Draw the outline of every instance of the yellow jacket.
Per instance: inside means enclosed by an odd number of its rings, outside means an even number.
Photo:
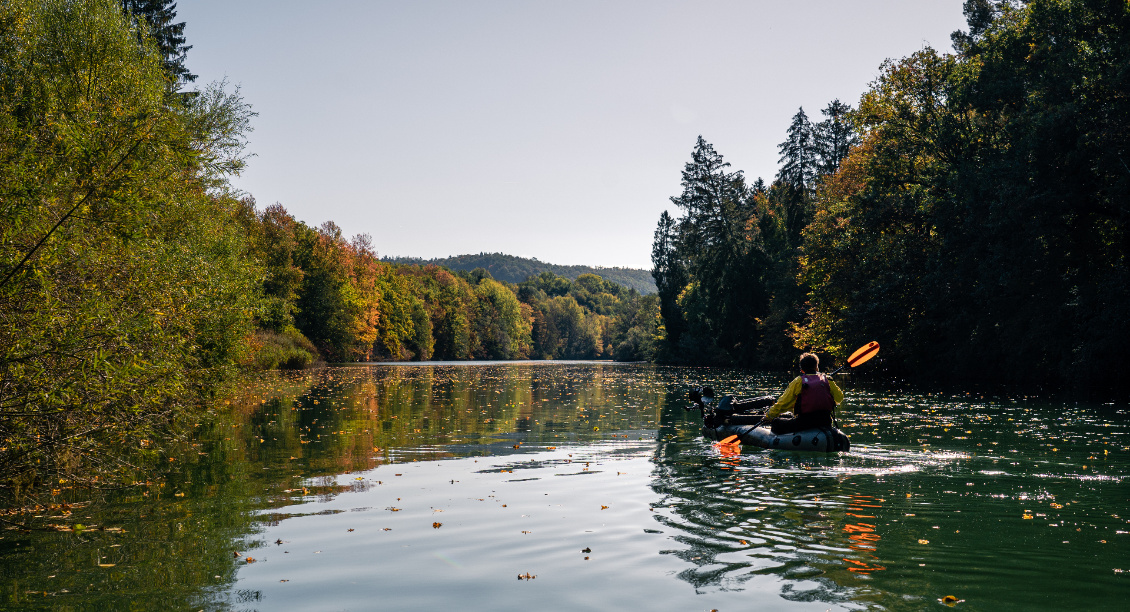
[[[802,388],[802,377],[797,376],[789,385],[785,391],[774,405],[766,412],[765,420],[772,420],[784,412],[791,411],[799,396]],[[844,401],[844,395],[842,391],[831,378],[826,378],[834,401],[838,405]]]

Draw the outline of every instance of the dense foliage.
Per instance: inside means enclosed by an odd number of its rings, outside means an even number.
[[[480,267],[487,270],[495,279],[510,283],[520,283],[532,276],[547,272],[573,280],[584,274],[593,274],[601,276],[604,280],[614,282],[644,294],[656,293],[656,286],[649,270],[615,267],[595,267],[576,265],[559,265],[542,262],[534,258],[525,258],[499,253],[478,253],[426,260],[409,257],[393,257],[384,259],[391,262],[424,265],[432,264],[448,268],[455,271],[470,271]]]
[[[378,259],[366,235],[346,241],[331,222],[316,229],[294,219],[278,204],[257,213],[249,200],[245,224],[259,258],[267,264],[264,292],[267,305],[260,320],[263,345],[278,344],[279,338],[308,339],[322,356],[333,361],[509,359],[523,358],[568,359],[616,358],[623,360],[649,359],[656,322],[655,296],[645,296],[593,274],[581,274],[575,281],[545,271],[516,285],[497,280],[485,269],[451,271],[432,264],[395,264]],[[295,355],[292,363],[269,357],[276,352],[262,351],[264,367],[303,365],[312,360]]]
[[[251,327],[259,265],[246,256],[243,239],[233,223],[242,206],[223,191],[226,175],[242,167],[240,131],[251,113],[238,95],[215,85],[191,100],[174,94],[159,51],[114,1],[106,0],[14,0],[0,4],[0,436],[0,474],[9,484],[29,481],[34,473],[101,467],[86,474],[92,478],[126,468],[128,457],[147,454],[154,438],[167,435],[186,405],[194,403],[234,367]]]
[[[1012,383],[1126,397],[1106,372],[1120,355],[1120,340],[1130,336],[1129,210],[1130,168],[1130,4],[1113,0],[1033,0],[1027,3],[967,0],[968,32],[954,33],[957,54],[943,54],[928,48],[901,60],[887,62],[854,113],[832,105],[825,112],[832,124],[847,116],[855,130],[833,160],[828,137],[806,134],[805,120],[798,115],[782,148],[782,171],[758,208],[759,198],[706,154],[701,140],[684,175],[684,193],[673,200],[687,215],[678,221],[664,216],[657,231],[655,271],[663,312],[666,356],[685,357],[704,344],[729,362],[764,363],[773,350],[748,352],[743,343],[769,344],[789,330],[797,347],[812,347],[839,355],[871,339],[881,340],[889,369],[964,382]],[[727,268],[746,251],[759,254],[740,282],[726,281]],[[758,325],[731,316],[732,303],[745,303]]]

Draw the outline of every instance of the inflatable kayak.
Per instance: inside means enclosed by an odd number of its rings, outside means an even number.
[[[705,437],[712,440],[722,440],[734,435],[738,436],[742,445],[773,449],[824,452],[845,452],[850,450],[850,442],[847,436],[837,428],[831,427],[814,428],[792,433],[774,434],[768,426],[758,425],[761,416],[750,417],[736,415],[729,418],[730,422],[711,427],[704,426],[702,431]],[[752,422],[739,423],[747,420]]]
[[[713,391],[708,387],[691,392],[695,405],[687,409],[701,409],[703,418],[703,433],[706,438],[717,441],[736,435],[743,445],[771,449],[823,452],[845,452],[850,450],[850,442],[846,434],[834,427],[818,427],[790,433],[774,434],[768,425],[761,425],[763,411],[774,403],[774,398],[768,396],[743,400],[737,400],[727,395],[717,406],[713,405]]]

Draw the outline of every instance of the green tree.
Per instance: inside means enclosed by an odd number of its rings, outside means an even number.
[[[859,139],[849,121],[850,105],[844,104],[837,99],[831,102],[821,113],[825,116],[824,120],[813,126],[813,145],[817,156],[816,167],[819,175],[828,175],[834,173],[848,154],[852,146],[857,146]]]
[[[154,41],[162,56],[164,69],[170,81],[174,86],[196,80],[197,75],[191,74],[184,64],[187,52],[193,46],[185,44],[184,30],[185,22],[175,23],[176,13],[176,3],[172,0],[121,0],[122,7],[134,18],[135,22],[143,22],[146,26],[144,30]]]
[[[775,182],[780,186],[777,199],[783,207],[788,234],[793,245],[799,246],[801,232],[810,219],[811,196],[816,184],[819,157],[814,128],[801,107],[793,118],[787,133],[787,139],[778,146],[781,166]]]
[[[195,101],[169,101],[160,55],[110,0],[14,0],[0,5],[0,160],[0,404],[0,476],[7,483],[32,482],[43,475],[84,473],[88,478],[119,478],[150,453],[140,442],[171,438],[181,416],[191,413],[216,382],[231,374],[242,353],[257,305],[255,285],[263,271],[251,257],[240,227],[245,205],[224,194],[225,169],[210,163],[213,154],[241,158],[197,119],[207,116],[236,126],[251,113],[238,95],[219,94],[206,107]]]

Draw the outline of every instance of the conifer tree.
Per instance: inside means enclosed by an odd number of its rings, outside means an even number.
[[[793,118],[785,141],[778,146],[781,155],[779,161],[782,165],[778,175],[778,180],[798,190],[811,190],[814,186],[817,173],[817,150],[815,140],[815,131],[804,110],[800,108]]]
[[[144,21],[147,25],[150,35],[155,41],[162,56],[165,71],[174,86],[187,82],[195,81],[197,75],[191,74],[184,64],[187,51],[193,47],[185,44],[184,30],[185,22],[174,23],[176,16],[176,3],[172,0],[121,0],[123,9],[137,21]]]
[[[786,230],[791,245],[799,246],[802,228],[807,224],[817,175],[817,153],[814,136],[814,128],[801,107],[794,117],[788,130],[786,140],[778,146],[781,156],[779,161],[782,165],[776,178],[775,202],[783,209],[786,222]]]
[[[652,274],[656,283],[660,310],[665,325],[668,348],[673,349],[677,346],[684,326],[683,317],[678,305],[677,299],[689,280],[685,265],[679,255],[677,247],[678,229],[675,221],[667,212],[663,210],[654,237],[652,256],[653,268]]]
[[[851,110],[850,105],[844,104],[837,99],[831,102],[821,113],[827,118],[814,126],[814,143],[817,159],[816,164],[819,175],[824,176],[835,172],[852,147],[858,144],[859,139],[846,117]]]

